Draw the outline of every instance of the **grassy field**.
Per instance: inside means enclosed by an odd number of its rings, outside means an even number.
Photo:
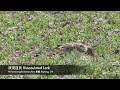
[[[30,11],[0,11],[0,65],[55,65],[86,65],[90,66],[87,68],[83,68],[84,72],[79,75],[66,75],[62,77],[55,75],[1,75],[0,78],[3,79],[58,79],[98,79],[120,79],[120,12],[114,11],[58,11]],[[95,52],[96,59],[97,60],[93,61],[93,58],[89,57],[88,58],[84,58],[80,56],[78,51],[75,50],[71,52],[65,53],[65,54],[60,51],[56,50],[55,47],[62,44],[68,43],[69,42],[81,42],[87,45],[88,45],[92,46]]]

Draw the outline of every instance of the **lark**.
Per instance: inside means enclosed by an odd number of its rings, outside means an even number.
[[[61,50],[66,51],[71,51],[75,49],[77,49],[79,51],[91,56],[94,56],[94,52],[92,47],[84,44],[82,43],[65,43],[67,44],[59,45],[58,44],[58,48]]]

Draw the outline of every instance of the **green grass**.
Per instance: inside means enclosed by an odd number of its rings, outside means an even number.
[[[110,63],[112,62],[116,62],[116,61],[120,62],[120,53],[113,53],[116,49],[120,50],[120,12],[106,11],[85,11],[75,12],[71,11],[67,12],[61,12],[57,14],[52,14],[52,12],[42,11],[12,11],[14,12],[8,11],[1,11],[0,14],[0,65],[20,65],[24,64],[29,65],[60,65],[58,64],[65,65],[70,65],[68,64],[77,65],[88,65],[89,67],[82,70],[86,70],[86,72],[84,72],[79,75],[65,75],[63,78],[71,79],[69,78],[76,79],[76,78],[83,79],[95,79],[93,78],[102,79],[107,79],[120,78],[120,67],[114,66]],[[59,45],[70,42],[78,42],[76,41],[84,42],[85,44],[93,46],[94,50],[95,50],[95,54],[97,57],[97,61],[93,61],[92,58],[88,58],[88,60],[84,60],[80,57],[79,56],[78,52],[75,50],[69,53],[64,54],[64,56],[59,55],[62,51],[58,53],[55,52],[59,52],[54,48],[58,45]],[[49,79],[62,78],[56,75],[22,75],[1,75],[0,78],[2,79],[7,78],[26,78],[30,79],[34,78],[43,79]],[[38,57],[35,56],[38,51],[40,53]],[[54,53],[56,55],[51,55]]]

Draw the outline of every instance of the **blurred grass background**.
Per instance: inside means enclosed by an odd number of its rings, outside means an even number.
[[[120,78],[120,65],[116,65],[114,66],[110,63],[113,62],[120,62],[120,52],[119,54],[120,48],[120,12],[118,11],[0,11],[0,65],[55,65],[60,65],[58,64],[65,65],[69,64],[76,65],[89,65],[89,69],[84,69],[89,73],[83,73],[79,75],[65,75],[64,77],[60,77],[56,75],[1,75],[0,78],[2,79],[6,78],[7,79],[11,78],[14,79],[16,78],[21,79],[31,79],[35,78],[40,79],[61,79],[59,78],[68,79],[96,79],[94,78],[103,79],[109,79]],[[73,51],[69,53],[63,54],[55,49],[56,46],[70,42],[76,42],[79,41],[93,47],[95,51],[95,55],[97,56],[97,61],[93,61],[92,58],[84,59],[79,57],[78,51]],[[90,73],[89,72],[92,72],[92,74]]]

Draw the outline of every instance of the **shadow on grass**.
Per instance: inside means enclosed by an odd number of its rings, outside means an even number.
[[[82,66],[78,65],[80,66],[72,65],[61,65],[57,66],[51,69],[55,72],[52,74],[65,75],[70,75],[74,74],[76,75],[79,74],[77,75],[81,74],[88,75],[92,75],[94,71],[95,70],[91,68],[90,65],[86,65]]]
[[[94,71],[95,70],[91,68],[90,65],[84,65],[80,66],[74,66],[73,70],[72,68],[71,71],[72,73],[77,75],[78,74],[91,75],[92,75]]]

